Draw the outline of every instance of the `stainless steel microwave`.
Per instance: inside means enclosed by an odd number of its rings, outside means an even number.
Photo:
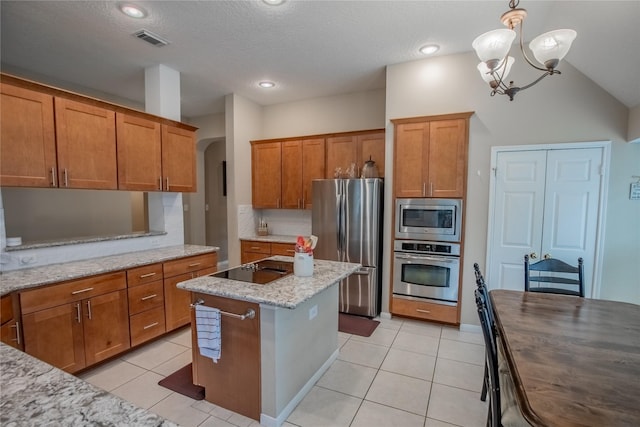
[[[422,198],[418,199],[396,199],[396,213],[395,238],[455,242],[460,242],[461,236],[462,212],[462,199],[437,199]]]

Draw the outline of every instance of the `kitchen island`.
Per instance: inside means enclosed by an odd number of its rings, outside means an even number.
[[[297,277],[292,275],[262,285],[209,276],[202,277],[179,283],[178,287],[192,292],[192,301],[233,314],[242,315],[254,310],[255,314],[252,318],[221,315],[221,357],[217,363],[200,355],[197,343],[194,315],[195,309],[192,313],[194,383],[205,386],[205,400],[257,420],[263,425],[273,427],[280,426],[315,383],[338,356],[338,282],[360,268],[360,264],[315,260],[313,277]],[[277,256],[269,259],[292,262],[294,258]]]

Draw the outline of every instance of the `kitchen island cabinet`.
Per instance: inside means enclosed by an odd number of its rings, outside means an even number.
[[[192,292],[192,302],[218,308],[229,313],[242,315],[254,308],[256,317],[242,319],[222,314],[221,319],[221,357],[217,364],[199,354],[195,321],[192,317],[194,382],[205,387],[205,399],[213,403],[257,420],[267,426],[280,426],[338,355],[338,282],[359,269],[360,264],[315,260],[313,277],[297,277],[292,275],[261,285],[208,276],[179,283],[178,287]],[[278,256],[272,259],[292,262],[294,258]],[[231,381],[235,377],[243,380]]]

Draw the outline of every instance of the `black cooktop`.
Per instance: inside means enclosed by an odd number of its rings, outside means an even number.
[[[293,273],[293,262],[286,261],[266,260],[246,264],[224,271],[211,274],[211,276],[216,277],[257,284],[266,284],[278,279],[288,276]]]

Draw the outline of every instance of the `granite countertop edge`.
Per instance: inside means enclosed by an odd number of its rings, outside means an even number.
[[[177,245],[167,247],[126,253],[63,263],[54,264],[31,268],[7,271],[3,272],[0,276],[0,296],[14,292],[60,282],[102,274],[180,258],[220,251],[218,247],[193,245]]]
[[[0,401],[0,425],[64,425],[83,426],[106,425],[123,425],[177,427],[177,425],[145,409],[141,408],[91,384],[3,343],[0,343],[0,363],[2,390]]]
[[[243,282],[210,276],[204,276],[177,283],[178,288],[194,292],[283,308],[293,309],[314,296],[358,270],[362,264],[320,260],[314,260],[314,274],[310,277],[298,277],[293,274],[264,285]],[[279,256],[274,256],[269,259],[288,261],[293,261],[293,257]]]

